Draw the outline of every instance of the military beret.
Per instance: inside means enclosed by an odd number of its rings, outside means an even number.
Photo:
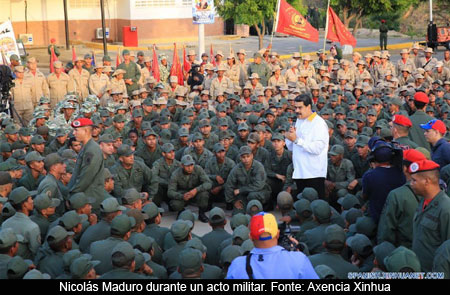
[[[409,167],[409,172],[410,174],[414,174],[422,172],[429,171],[438,170],[440,167],[440,165],[433,161],[429,160],[423,160],[412,163]]]

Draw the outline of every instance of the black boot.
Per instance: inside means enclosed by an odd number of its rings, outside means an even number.
[[[199,210],[199,217],[198,217],[200,221],[204,223],[208,223],[209,221],[208,217],[206,216],[205,211],[201,210]]]

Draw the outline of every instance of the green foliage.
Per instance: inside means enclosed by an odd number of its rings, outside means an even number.
[[[276,7],[277,0],[229,0],[219,1],[215,0],[216,8],[219,15],[226,20],[229,19],[234,19],[235,23],[240,24],[255,25],[260,23],[267,19],[272,19],[274,14]]]

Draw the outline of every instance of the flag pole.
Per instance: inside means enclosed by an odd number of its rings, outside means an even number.
[[[325,28],[323,51],[325,52],[326,47],[326,43],[328,31],[329,19],[329,12],[330,4],[330,0],[328,0],[328,2],[326,14],[326,24]]]
[[[277,13],[275,18],[274,21],[272,31],[270,42],[269,44],[272,44],[273,39],[278,23],[279,11],[281,2],[280,4],[280,1],[282,0],[278,0],[277,3],[277,8],[276,13]]]

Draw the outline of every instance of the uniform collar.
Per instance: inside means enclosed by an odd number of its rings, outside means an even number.
[[[318,113],[314,112],[306,119],[311,122],[313,121],[313,119],[318,115],[316,114]]]

